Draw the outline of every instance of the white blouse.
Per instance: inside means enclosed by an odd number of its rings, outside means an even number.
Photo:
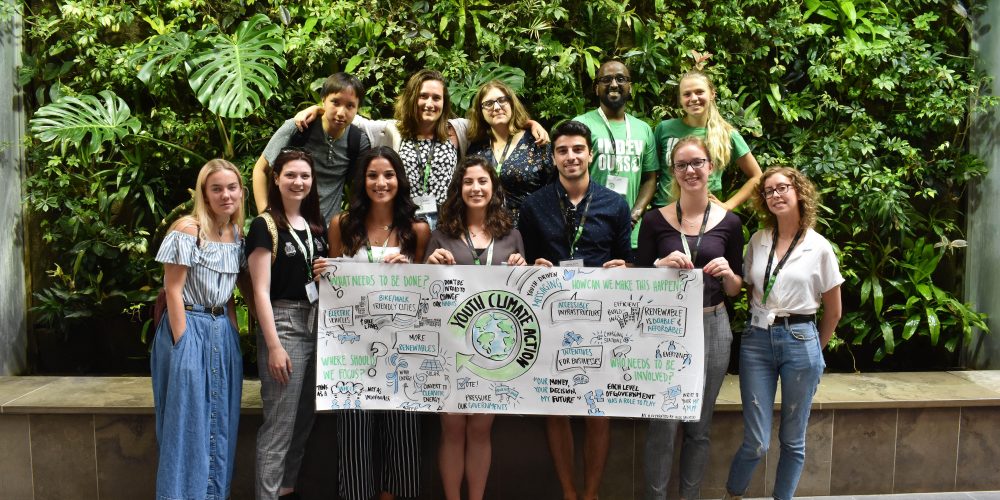
[[[752,289],[751,305],[755,307],[763,307],[779,317],[794,314],[810,315],[815,314],[821,303],[821,295],[844,282],[836,256],[831,245],[827,240],[812,229],[807,230],[793,250],[784,266],[780,271],[767,300],[767,304],[760,304],[763,296],[764,275],[773,240],[773,232],[770,228],[756,232],[751,238],[744,257],[744,280]],[[776,255],[772,267],[772,273],[780,260]]]

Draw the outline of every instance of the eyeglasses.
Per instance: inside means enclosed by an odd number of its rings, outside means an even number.
[[[765,199],[771,198],[777,194],[779,195],[783,195],[789,191],[789,189],[795,187],[791,184],[783,184],[785,183],[776,185],[774,188],[767,188],[762,191],[762,193]]]
[[[704,167],[710,161],[706,158],[697,158],[688,162],[677,162],[673,163],[673,167],[675,171],[681,172],[686,170],[690,167],[697,170]]]
[[[488,110],[492,109],[497,105],[503,106],[511,101],[511,98],[507,96],[502,96],[492,100],[483,101],[481,104],[481,108],[484,110]]]
[[[597,79],[597,82],[602,85],[610,85],[613,81],[621,85],[625,85],[631,81],[629,77],[622,74],[616,75],[606,75],[601,77]]]

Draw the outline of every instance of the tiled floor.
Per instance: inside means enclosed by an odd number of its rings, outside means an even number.
[[[831,496],[797,497],[801,500],[906,500],[1000,500],[1000,491],[994,491],[990,492],[961,492],[906,494],[882,495]]]

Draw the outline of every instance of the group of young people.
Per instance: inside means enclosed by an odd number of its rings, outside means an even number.
[[[680,497],[697,498],[707,459],[712,413],[728,364],[732,334],[724,301],[748,288],[752,320],[743,333],[739,360],[746,438],[732,461],[726,495],[737,498],[747,490],[752,472],[768,447],[777,379],[782,378],[781,447],[774,498],[792,498],[803,465],[806,421],[824,365],[822,352],[840,318],[840,274],[832,246],[815,231],[817,190],[797,169],[776,166],[763,173],[740,135],[718,114],[714,87],[706,74],[693,70],[679,79],[683,118],[661,122],[654,130],[625,111],[632,88],[628,69],[616,60],[601,65],[594,83],[600,107],[555,127],[550,135],[530,117],[512,88],[499,81],[488,82],[478,91],[465,119],[453,119],[445,78],[436,71],[422,70],[412,75],[395,104],[394,120],[369,120],[357,115],[366,90],[355,76],[340,72],[324,81],[321,104],[285,122],[276,132],[253,169],[253,188],[258,214],[244,238],[244,186],[239,170],[226,160],[211,160],[198,173],[193,213],[175,222],[156,257],[163,264],[168,313],[156,331],[151,361],[159,451],[157,498],[228,498],[240,408],[242,373],[232,294],[244,258],[251,285],[244,293],[260,326],[257,341],[264,419],[257,436],[256,491],[258,499],[292,498],[314,414],[317,283],[329,257],[368,263],[590,267],[644,266],[701,269],[704,273],[705,384],[699,421],[651,420],[645,448],[646,498],[665,498],[678,431],[681,426]],[[420,417],[415,413],[347,410],[338,413],[339,495],[346,499],[418,497],[421,489]],[[446,498],[460,499],[464,478],[469,499],[483,499],[490,467],[492,415],[442,415],[438,462]],[[564,498],[596,499],[611,440],[608,418],[586,417],[584,490],[577,492],[574,481],[572,432],[568,416],[547,418],[548,442]],[[764,224],[745,248],[740,218],[730,210],[752,198]],[[722,171],[735,164],[748,179],[730,199],[720,200]]]

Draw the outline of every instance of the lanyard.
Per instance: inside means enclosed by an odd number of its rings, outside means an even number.
[[[592,198],[592,191],[587,193],[587,201],[579,224],[574,232],[574,236],[571,238],[567,236],[567,241],[569,245],[569,259],[573,261],[575,253],[576,246],[582,234],[584,225],[586,220]],[[568,226],[571,222],[566,219],[566,208],[561,196],[558,198],[560,207],[564,220],[564,224]]]
[[[485,264],[482,264],[478,254],[475,250],[471,236],[471,232],[467,229],[466,234],[466,242],[472,256],[475,265],[483,265],[490,266],[492,262],[495,238],[492,238],[487,248],[487,255]]]
[[[686,255],[691,261],[694,264],[700,249],[700,244],[704,233],[706,229],[711,207],[711,200],[707,205],[705,210],[702,224],[697,237],[694,251],[692,254],[687,240],[687,236],[683,231],[683,227],[682,211],[680,207],[680,202],[679,200],[675,203],[676,213],[678,223],[681,227],[680,235],[684,251]]]
[[[608,169],[610,171],[616,170],[617,162],[616,162],[618,153],[617,150],[616,141],[612,131],[611,125],[602,108],[598,107],[598,112],[606,127],[611,140],[613,150],[612,155],[613,159],[611,164]],[[626,114],[625,121],[626,132],[625,143],[626,151],[631,141],[631,125]]]
[[[763,289],[763,295],[761,304],[765,306],[770,293],[773,289],[774,284],[780,271],[788,259],[803,232],[801,227],[796,233],[788,249],[775,268],[772,276],[771,270],[778,242],[779,237],[777,228],[774,228],[773,240],[764,276],[765,283]]]
[[[508,157],[508,153],[510,146],[513,141],[514,135],[510,135],[501,155],[501,156],[498,160],[494,154],[494,159],[496,163],[496,170],[499,177],[502,170],[503,164]],[[491,139],[491,154],[493,154],[493,145]]]
[[[312,275],[311,271],[312,267],[312,261],[314,250],[314,241],[307,222],[306,230],[308,234],[309,246],[307,247],[300,239],[297,234],[297,230],[289,222],[290,234],[295,243],[301,251],[303,256],[305,257],[306,267],[307,281],[312,280]]]
[[[431,176],[431,170],[435,152],[435,146],[434,141],[428,141],[429,147],[429,151],[426,159],[422,157],[420,150],[420,141],[414,141],[414,148],[417,156],[418,162],[424,165],[422,180],[422,194],[430,194],[428,190],[428,183]]]
[[[374,258],[370,241],[366,241],[365,245],[367,253],[368,260],[371,264],[377,262]],[[384,257],[388,242],[390,240],[393,230],[390,225],[389,233],[386,238],[382,246],[382,250],[380,254],[380,261]]]

